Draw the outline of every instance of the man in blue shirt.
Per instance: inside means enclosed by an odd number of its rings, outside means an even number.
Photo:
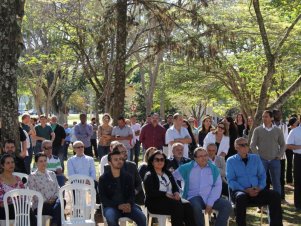
[[[281,198],[279,193],[273,190],[269,190],[265,189],[266,183],[266,173],[259,155],[253,154],[248,154],[249,150],[247,140],[241,137],[235,140],[235,149],[237,150],[237,154],[229,158],[226,165],[226,175],[231,192],[232,199],[236,204],[236,222],[238,226],[246,226],[246,210],[247,206],[252,205],[256,206],[269,205],[270,225],[277,226],[282,226]]]
[[[194,161],[185,164],[180,166],[173,174],[176,181],[184,181],[184,189],[182,197],[190,202],[193,208],[194,215],[195,221],[197,226],[204,226],[204,219],[203,215],[202,210],[205,210],[206,214],[210,215],[213,209],[218,211],[218,214],[215,225],[218,226],[226,226],[228,223],[228,219],[231,212],[231,205],[229,201],[221,198],[222,182],[219,170],[209,159],[207,151],[201,147],[194,150]]]

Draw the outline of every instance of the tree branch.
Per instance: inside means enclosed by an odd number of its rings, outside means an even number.
[[[292,95],[297,91],[300,89],[301,85],[301,74],[298,79],[289,87],[286,89],[282,95],[280,95],[278,99],[267,108],[271,109],[277,109],[281,107],[287,100]]]
[[[295,25],[296,25],[301,18],[301,14],[299,14],[293,22],[288,28],[286,31],[286,32],[283,37],[280,41],[276,49],[274,54],[275,58],[278,56],[281,49],[284,44],[288,38]]]

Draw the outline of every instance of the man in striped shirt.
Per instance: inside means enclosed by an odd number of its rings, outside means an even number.
[[[56,173],[57,178],[58,182],[59,185],[62,186],[65,184],[65,178],[63,174],[61,163],[59,157],[57,156],[52,155],[52,141],[48,140],[44,140],[42,143],[41,149],[47,157],[47,169]]]

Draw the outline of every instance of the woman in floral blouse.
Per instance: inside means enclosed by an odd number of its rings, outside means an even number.
[[[59,190],[59,186],[56,177],[55,173],[46,169],[47,167],[47,156],[43,153],[38,153],[35,157],[35,163],[37,167],[36,171],[29,175],[28,181],[28,185],[29,189],[35,190],[41,193],[44,199],[44,202],[42,214],[44,215],[48,215],[52,216],[52,224],[59,226],[61,226],[61,211],[60,204],[58,196]],[[37,200],[34,199],[33,208],[36,212],[37,204]]]
[[[2,169],[2,173],[0,175],[0,217],[1,221],[6,219],[3,200],[5,193],[15,189],[23,189],[25,188],[23,183],[19,177],[13,175],[14,170],[15,168],[15,164],[14,159],[11,155],[7,154],[5,154],[1,157],[0,164]],[[11,200],[9,199],[8,198],[9,218],[10,219],[15,219],[14,207]],[[31,226],[36,225],[36,219],[33,213],[32,212],[30,216]]]

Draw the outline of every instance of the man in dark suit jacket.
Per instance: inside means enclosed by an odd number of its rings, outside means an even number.
[[[144,197],[145,199],[144,193],[142,187],[142,181],[138,172],[137,167],[135,163],[127,160],[127,151],[126,147],[122,144],[121,143],[117,145],[116,144],[115,148],[118,148],[124,160],[124,162],[123,166],[121,170],[131,175],[134,184],[135,190],[135,203],[142,205],[144,204]],[[104,168],[104,173],[105,173],[111,170],[110,165],[106,164]]]
[[[103,204],[103,208],[104,216],[106,217],[108,225],[118,225],[119,218],[123,217],[127,217],[131,219],[139,226],[146,226],[146,218],[140,208],[136,205],[134,201],[135,191],[133,182],[129,173],[122,170],[124,162],[121,152],[116,147],[112,152],[108,154],[108,159],[110,170],[105,170],[104,174],[100,177],[99,182],[99,187],[101,202]]]
[[[184,148],[183,144],[179,143],[174,143],[172,146],[172,150],[173,156],[170,158],[166,160],[168,160],[167,164],[167,168],[170,172],[174,172],[177,168],[183,164],[190,162],[191,160],[187,158],[183,157],[184,149]]]

